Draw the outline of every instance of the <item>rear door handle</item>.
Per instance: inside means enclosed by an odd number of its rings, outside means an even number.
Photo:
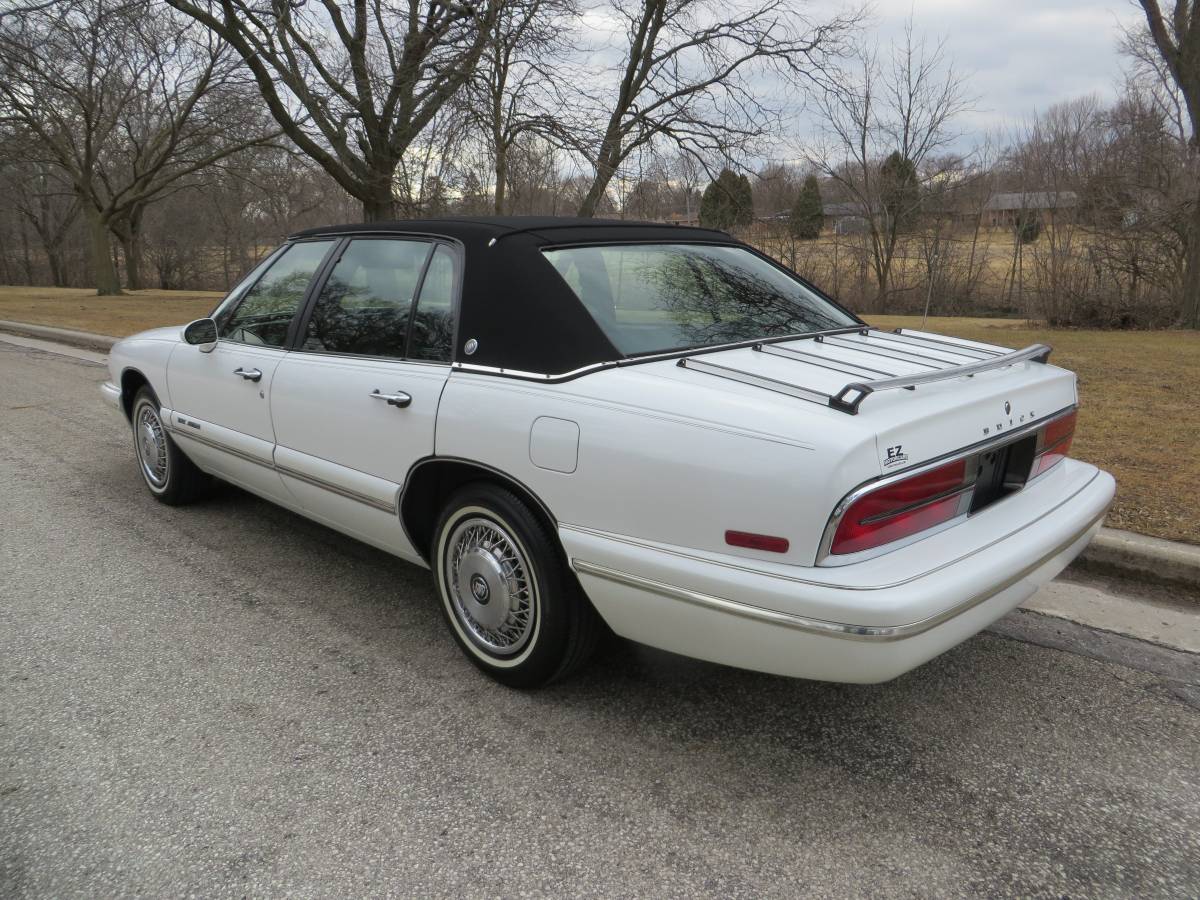
[[[374,399],[386,401],[388,405],[403,408],[408,407],[412,401],[412,396],[404,392],[398,392],[394,394],[382,394],[379,389],[375,389],[369,396]]]
[[[240,367],[234,370],[233,374],[238,375],[244,379],[254,382],[260,382],[263,373],[258,368],[247,370]]]

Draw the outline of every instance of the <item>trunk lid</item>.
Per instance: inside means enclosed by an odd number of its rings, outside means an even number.
[[[680,368],[695,375],[683,376],[699,385],[722,386],[750,396],[766,391],[796,397],[796,409],[812,409],[837,432],[851,431],[874,437],[880,473],[897,471],[1024,428],[1076,403],[1075,374],[1032,358],[1003,365],[1008,348],[914,331],[891,333],[865,329],[857,332],[728,350],[686,358]],[[935,379],[909,389],[900,387],[842,394],[848,384],[882,385],[911,375]],[[839,394],[857,402],[855,410],[836,406]]]

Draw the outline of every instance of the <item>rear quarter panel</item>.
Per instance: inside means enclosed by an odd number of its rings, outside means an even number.
[[[874,436],[851,428],[839,428],[833,413],[794,402],[784,422],[777,401],[761,392],[747,397],[716,390],[697,391],[694,386],[616,368],[560,384],[545,384],[455,371],[449,379],[439,408],[436,454],[484,462],[527,485],[546,505],[560,523],[698,550],[811,566],[829,511],[849,487],[879,473]],[[573,473],[545,468],[532,462],[540,456],[530,440],[535,420],[547,416],[579,425],[578,457]],[[790,545],[786,555],[729,547],[723,538],[726,528],[787,537]]]

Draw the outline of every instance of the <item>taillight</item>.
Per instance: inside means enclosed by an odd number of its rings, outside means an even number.
[[[1069,454],[1076,425],[1077,413],[1074,409],[1068,413],[1049,422],[1039,433],[1037,451],[1029,477],[1033,478],[1050,469]]]
[[[967,482],[967,460],[960,459],[880,487],[855,499],[841,516],[829,548],[829,554],[848,554],[870,549],[905,538],[951,520],[966,511],[971,484]]]

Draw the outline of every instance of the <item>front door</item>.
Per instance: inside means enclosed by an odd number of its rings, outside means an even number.
[[[270,402],[276,437],[275,467],[308,515],[353,536],[407,558],[419,559],[401,526],[397,501],[409,469],[418,459],[432,454],[438,404],[449,371],[459,257],[451,246],[423,239],[357,238],[346,243],[304,320],[294,349],[276,369]]]
[[[297,242],[275,257],[263,275],[216,313],[219,340],[215,349],[205,353],[195,346],[183,344],[175,348],[168,365],[168,391],[171,401],[169,427],[183,450],[203,468],[231,482],[291,507],[297,505],[273,468],[274,433],[270,413],[270,397],[277,368],[287,354],[286,345],[312,279],[335,240]]]

